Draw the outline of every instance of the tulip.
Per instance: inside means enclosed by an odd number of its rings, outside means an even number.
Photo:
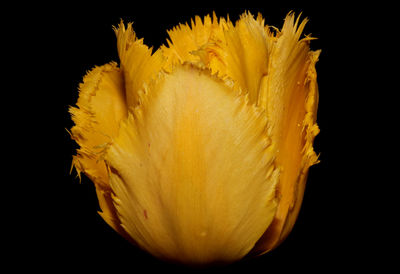
[[[292,229],[300,209],[309,167],[319,161],[312,144],[319,131],[316,121],[318,94],[315,67],[320,51],[311,51],[309,45],[312,37],[302,35],[307,19],[301,20],[292,13],[287,15],[280,30],[266,25],[260,14],[256,17],[247,12],[234,24],[229,20],[215,16],[196,17],[190,24],[181,24],[168,32],[170,39],[154,52],[137,37],[130,24],[121,23],[115,29],[120,64],[114,62],[92,69],[80,83],[77,104],[69,109],[74,123],[70,134],[79,146],[72,162],[79,176],[84,173],[95,185],[102,218],[116,231],[136,246],[163,260],[196,265],[234,262],[246,256],[258,256],[273,249],[283,241]]]

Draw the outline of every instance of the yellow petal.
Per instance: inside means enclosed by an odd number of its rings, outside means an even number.
[[[268,74],[268,65],[270,52],[274,41],[274,37],[270,32],[266,30],[263,19],[259,15],[256,20],[250,13],[244,13],[234,26],[229,20],[224,31],[224,38],[217,41],[213,44],[210,43],[204,50],[208,52],[208,65],[213,72],[217,72],[221,76],[227,76],[235,81],[235,82],[249,97],[250,102],[257,104],[259,91],[263,77]]]
[[[206,16],[203,21],[197,16],[190,28],[188,25],[181,25],[169,32],[170,38],[169,47],[162,46],[163,52],[169,63],[173,65],[177,63],[188,62],[200,64],[209,69],[220,77],[232,79],[237,86],[248,96],[251,103],[258,103],[259,99],[259,91],[263,79],[268,73],[268,68],[269,56],[275,39],[274,35],[270,32],[268,27],[264,25],[264,21],[260,14],[256,19],[249,13],[244,13],[235,25],[229,20],[221,18],[218,23],[216,16],[211,20],[210,16]]]
[[[118,28],[114,28],[117,38],[117,45],[121,68],[124,74],[126,98],[128,107],[128,109],[134,108],[138,103],[138,92],[142,89],[144,84],[148,83],[160,70],[164,63],[164,59],[160,50],[159,50],[152,54],[152,49],[143,44],[143,39],[138,39],[132,28],[132,24],[130,22],[127,27],[121,22]]]
[[[308,19],[301,22],[291,12],[286,18],[283,28],[275,34],[265,24],[260,14],[256,19],[249,13],[244,13],[234,26],[230,21],[221,20],[219,24],[214,23],[214,28],[199,28],[209,36],[199,35],[202,39],[190,39],[190,41],[201,41],[196,43],[187,43],[184,38],[186,33],[182,31],[175,34],[174,44],[191,45],[190,47],[181,47],[181,56],[187,56],[183,60],[200,63],[221,77],[233,80],[234,84],[248,96],[250,102],[266,110],[266,114],[271,120],[271,129],[268,133],[274,140],[277,158],[277,165],[283,169],[278,189],[281,200],[275,220],[258,244],[253,252],[262,252],[267,251],[279,244],[288,234],[291,230],[299,212],[305,185],[305,180],[309,166],[317,162],[317,157],[312,147],[313,140],[318,131],[318,127],[315,123],[318,98],[316,81],[315,64],[318,58],[319,52],[310,52],[309,45],[310,37],[299,39]],[[190,28],[186,26],[186,32],[190,32]],[[202,26],[199,22],[196,26]]]
[[[110,176],[117,212],[123,228],[142,248],[159,257],[187,263],[205,263],[238,260],[249,252],[271,222],[274,216],[276,207],[275,188],[279,174],[273,163],[273,146],[265,134],[268,125],[265,114],[258,108],[247,103],[245,99],[224,82],[193,66],[184,65],[178,67],[170,73],[165,74],[149,87],[146,94],[142,94],[141,104],[122,126],[120,132],[109,149],[105,158],[110,168]]]
[[[204,17],[203,22],[199,16],[196,16],[194,21],[191,22],[191,27],[187,24],[182,24],[168,31],[170,39],[168,42],[168,46],[163,45],[161,48],[163,54],[167,59],[167,70],[171,70],[173,66],[187,62],[195,63],[199,61],[198,50],[204,47],[208,44],[223,39],[223,25],[224,20],[222,18],[219,24],[218,19],[214,13],[212,18],[208,15]]]
[[[266,252],[277,246],[288,234],[291,230],[297,217],[302,200],[308,168],[317,162],[317,157],[312,147],[313,139],[319,131],[318,127],[315,123],[318,100],[318,93],[316,79],[315,64],[318,59],[319,51],[310,53],[309,44],[310,38],[299,39],[307,20],[305,20],[299,25],[299,18],[295,21],[294,15],[290,14],[286,17],[284,25],[271,52],[269,73],[263,82],[260,94],[268,116],[271,120],[271,139],[277,144],[276,161],[281,170],[280,180],[278,186],[278,193],[280,201],[274,221],[260,240],[253,252]]]
[[[104,202],[109,199],[111,190],[109,186],[107,169],[105,163],[101,158],[102,152],[106,146],[118,132],[120,121],[127,116],[127,112],[124,93],[122,73],[115,63],[111,63],[100,67],[96,67],[85,76],[83,82],[80,86],[79,99],[78,97],[77,107],[71,107],[70,112],[75,125],[71,130],[71,134],[73,138],[79,145],[78,153],[74,158],[73,163],[79,175],[82,171],[95,183],[99,199],[103,217],[111,226],[116,227],[115,221],[115,213],[112,212],[112,204]]]

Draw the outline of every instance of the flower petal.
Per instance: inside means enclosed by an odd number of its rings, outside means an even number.
[[[206,16],[203,23],[198,15],[191,26],[185,25],[181,25],[169,32],[171,40],[168,47],[162,46],[163,52],[169,63],[173,65],[177,63],[189,62],[209,68],[212,72],[222,78],[229,78],[249,97],[250,103],[259,104],[260,99],[259,94],[263,78],[268,74],[269,56],[276,38],[266,25],[264,25],[264,21],[260,14],[255,18],[249,13],[244,13],[234,25],[230,20],[226,20],[222,18],[218,21],[215,15],[211,21],[210,16]]]
[[[143,88],[143,85],[149,82],[161,69],[164,64],[164,59],[160,50],[159,50],[152,54],[152,49],[143,44],[143,39],[138,39],[132,28],[132,24],[130,22],[127,27],[121,22],[118,28],[114,28],[117,38],[117,43],[119,58],[120,58],[121,68],[124,73],[126,97],[128,109],[134,108],[138,103],[138,91]]]
[[[266,110],[267,117],[271,120],[271,127],[267,135],[272,137],[275,144],[277,163],[283,170],[278,188],[281,199],[277,216],[273,223],[255,248],[254,252],[263,252],[271,249],[281,242],[288,234],[292,228],[298,214],[302,200],[308,168],[317,162],[317,157],[312,147],[313,140],[319,130],[315,123],[318,94],[316,82],[315,64],[318,59],[319,52],[310,52],[309,45],[310,37],[300,38],[307,19],[301,22],[291,13],[286,17],[284,25],[281,31],[275,29],[277,33],[271,32],[269,27],[264,25],[264,21],[260,14],[256,19],[249,13],[244,13],[234,26],[229,20],[221,20],[219,24],[213,23],[214,28],[202,28],[198,22],[196,26],[208,35],[199,35],[202,39],[191,39],[194,43],[182,43],[183,38],[173,40],[174,44],[191,45],[190,49],[181,46],[181,56],[187,56],[182,60],[188,60],[202,64],[220,77],[233,80],[235,86],[248,96],[250,102]],[[179,34],[189,36],[191,29],[187,26],[180,29]]]
[[[100,67],[96,67],[85,76],[83,82],[80,86],[79,99],[78,97],[77,107],[71,107],[70,112],[75,125],[71,130],[72,137],[79,145],[78,153],[73,160],[73,165],[76,169],[79,176],[82,171],[95,183],[98,195],[103,218],[113,227],[116,228],[115,219],[116,215],[113,213],[112,204],[105,202],[111,198],[107,169],[104,162],[101,158],[102,152],[105,147],[118,132],[120,121],[127,116],[127,112],[125,100],[122,73],[115,63],[111,63]]]
[[[206,263],[220,261],[231,261],[239,259],[248,253],[273,219],[277,203],[275,199],[275,186],[278,180],[279,172],[274,165],[273,146],[265,134],[268,125],[265,114],[258,108],[248,104],[243,96],[239,96],[223,81],[193,66],[186,65],[175,68],[171,73],[160,75],[158,80],[149,86],[147,93],[141,95],[141,106],[122,124],[119,135],[110,147],[105,158],[110,168],[111,186],[115,194],[114,201],[123,228],[142,248],[159,257],[189,263]]]
[[[208,60],[207,66],[210,67],[213,72],[217,72],[219,76],[227,76],[235,81],[235,82],[249,97],[250,102],[258,104],[259,91],[263,77],[268,74],[268,65],[270,52],[275,38],[264,25],[264,22],[260,15],[256,19],[249,13],[244,13],[234,25],[228,20],[224,29],[224,38],[209,44],[204,50],[208,53],[206,61]]]
[[[282,168],[278,190],[280,201],[275,219],[252,252],[264,253],[275,247],[286,238],[293,226],[299,211],[304,191],[307,174],[309,167],[317,162],[317,157],[312,146],[313,141],[319,130],[315,122],[318,100],[318,93],[316,79],[315,64],[318,60],[319,52],[310,52],[309,45],[309,37],[299,39],[307,20],[303,20],[299,26],[299,18],[295,21],[294,15],[290,14],[286,17],[284,25],[271,52],[269,73],[263,82],[260,94],[268,116],[271,120],[271,138],[277,145],[277,165]]]
[[[191,27],[187,24],[182,24],[168,31],[170,39],[168,42],[168,46],[163,45],[161,48],[163,54],[167,59],[167,69],[171,70],[173,66],[177,64],[182,64],[185,62],[190,62],[194,63],[199,61],[199,57],[196,53],[198,50],[209,43],[219,39],[223,39],[223,27],[222,23],[218,23],[218,19],[214,13],[212,18],[208,15],[204,17],[203,22],[199,16],[196,16],[194,21],[191,22]]]

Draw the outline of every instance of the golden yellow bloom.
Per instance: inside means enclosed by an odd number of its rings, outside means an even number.
[[[130,23],[126,26],[122,23],[115,29],[120,65],[112,63],[95,68],[86,75],[81,85],[77,106],[69,108],[75,125],[70,133],[80,147],[72,161],[79,175],[83,172],[94,182],[103,217],[108,224],[128,240],[157,257],[189,264],[204,264],[239,260],[248,254],[256,256],[273,249],[286,237],[293,227],[301,205],[308,168],[318,161],[311,145],[319,129],[315,122],[318,99],[315,65],[320,51],[309,51],[310,37],[300,38],[307,20],[300,21],[291,13],[286,16],[282,30],[266,26],[260,14],[256,18],[245,12],[235,24],[226,19],[206,16],[203,20],[197,16],[190,26],[180,25],[169,31],[170,40],[153,53],[135,34]]]

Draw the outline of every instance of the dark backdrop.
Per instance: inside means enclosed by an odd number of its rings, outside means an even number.
[[[40,110],[40,121],[35,124],[46,131],[44,150],[47,168],[40,174],[46,179],[45,198],[40,198],[42,208],[35,213],[41,221],[31,223],[42,231],[36,240],[44,248],[36,250],[34,263],[40,267],[45,266],[58,270],[113,270],[130,269],[132,273],[174,270],[185,274],[195,271],[161,262],[132,246],[109,227],[97,213],[99,209],[93,184],[84,175],[80,184],[75,172],[70,173],[71,161],[77,147],[67,132],[73,125],[68,112],[68,107],[75,104],[78,94],[77,88],[86,72],[94,66],[118,60],[115,35],[112,29],[122,19],[126,22],[134,22],[134,29],[139,37],[143,37],[146,44],[158,48],[167,38],[166,30],[180,23],[188,22],[195,15],[205,16],[215,10],[218,16],[228,16],[234,22],[245,9],[255,14],[261,12],[267,24],[281,28],[285,15],[292,10],[310,19],[303,33],[319,38],[311,42],[311,50],[323,49],[317,66],[320,100],[317,121],[321,131],[315,140],[314,148],[320,155],[321,163],[310,168],[303,204],[297,223],[288,238],[275,250],[259,258],[236,263],[227,267],[209,270],[224,273],[251,273],[258,271],[286,273],[293,270],[326,272],[331,269],[356,268],[360,265],[359,256],[361,250],[367,250],[371,241],[365,241],[363,229],[359,224],[365,217],[365,204],[357,200],[364,195],[358,188],[366,185],[365,180],[361,180],[355,166],[363,150],[357,132],[365,125],[364,112],[358,110],[366,104],[371,95],[364,89],[359,88],[359,66],[369,52],[360,45],[369,39],[368,28],[375,25],[374,18],[366,12],[325,6],[318,9],[289,7],[285,8],[163,8],[137,8],[113,15],[107,13],[87,12],[80,14],[67,12],[38,18],[36,27],[30,29],[38,37],[45,38],[46,43],[40,45],[38,60],[46,68],[37,72],[43,76],[39,78],[44,91],[38,95],[44,105]],[[374,260],[363,260],[362,265],[367,266],[374,264]],[[38,42],[32,37],[32,43]]]

